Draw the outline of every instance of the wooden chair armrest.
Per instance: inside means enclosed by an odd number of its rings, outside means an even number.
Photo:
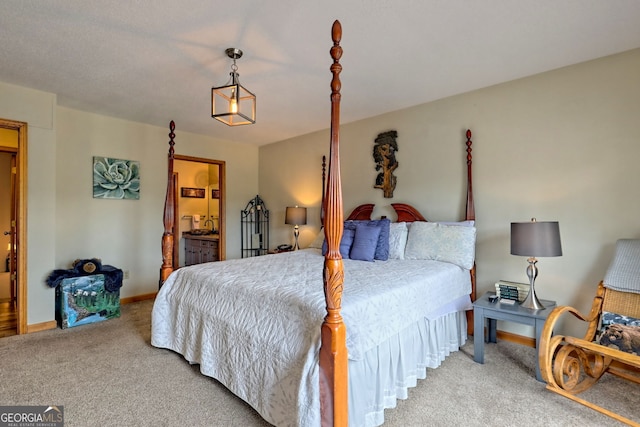
[[[591,309],[588,316],[583,315],[581,312],[574,308],[569,306],[558,306],[551,312],[546,321],[541,336],[541,341],[548,343],[553,333],[554,328],[561,315],[567,312],[571,314],[579,320],[589,323],[589,326],[583,338],[588,341],[592,341],[594,338],[597,330],[599,317],[601,310],[604,292],[604,287],[601,281],[593,301]]]
[[[547,318],[541,335],[541,340],[548,342],[553,332],[555,325],[564,313],[569,313],[580,320],[585,322],[590,323],[597,319],[598,313],[594,313],[593,309],[588,316],[586,316],[576,309],[570,306],[559,306],[554,308]]]

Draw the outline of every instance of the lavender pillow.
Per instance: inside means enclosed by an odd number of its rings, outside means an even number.
[[[349,257],[354,260],[374,261],[378,240],[381,233],[381,227],[373,226],[363,223],[356,224],[355,234]]]
[[[357,220],[345,221],[344,225],[345,229],[350,228],[355,230],[355,228],[359,223],[374,228],[380,228],[380,232],[376,244],[374,259],[385,261],[389,259],[389,246],[390,224],[390,219],[381,219],[379,220]]]
[[[341,240],[339,250],[343,259],[348,259],[350,255],[350,251],[354,240],[355,229],[350,229],[344,228]],[[328,246],[326,240],[324,240],[322,246],[322,254],[325,256],[328,250]]]

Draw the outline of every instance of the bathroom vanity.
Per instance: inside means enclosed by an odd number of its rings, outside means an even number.
[[[204,235],[192,234],[189,232],[183,232],[182,236],[185,243],[185,266],[209,262],[217,261],[220,259],[219,252],[219,234],[202,234]]]

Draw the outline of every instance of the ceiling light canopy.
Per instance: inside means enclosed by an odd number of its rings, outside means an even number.
[[[233,48],[229,48],[224,51],[234,61],[231,67],[230,80],[223,86],[212,88],[212,117],[230,126],[237,126],[255,123],[256,105],[256,96],[241,85],[239,81],[239,75],[237,72],[236,60],[242,57],[243,53],[240,49]]]

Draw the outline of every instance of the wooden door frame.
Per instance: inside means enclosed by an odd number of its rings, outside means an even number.
[[[27,135],[28,125],[24,122],[2,119],[0,117],[0,128],[15,130],[18,132],[17,168],[16,173],[17,184],[16,189],[18,194],[17,203],[16,234],[15,233],[17,264],[16,272],[17,276],[17,334],[22,334],[27,333],[27,294],[26,290],[27,276],[27,178]]]

